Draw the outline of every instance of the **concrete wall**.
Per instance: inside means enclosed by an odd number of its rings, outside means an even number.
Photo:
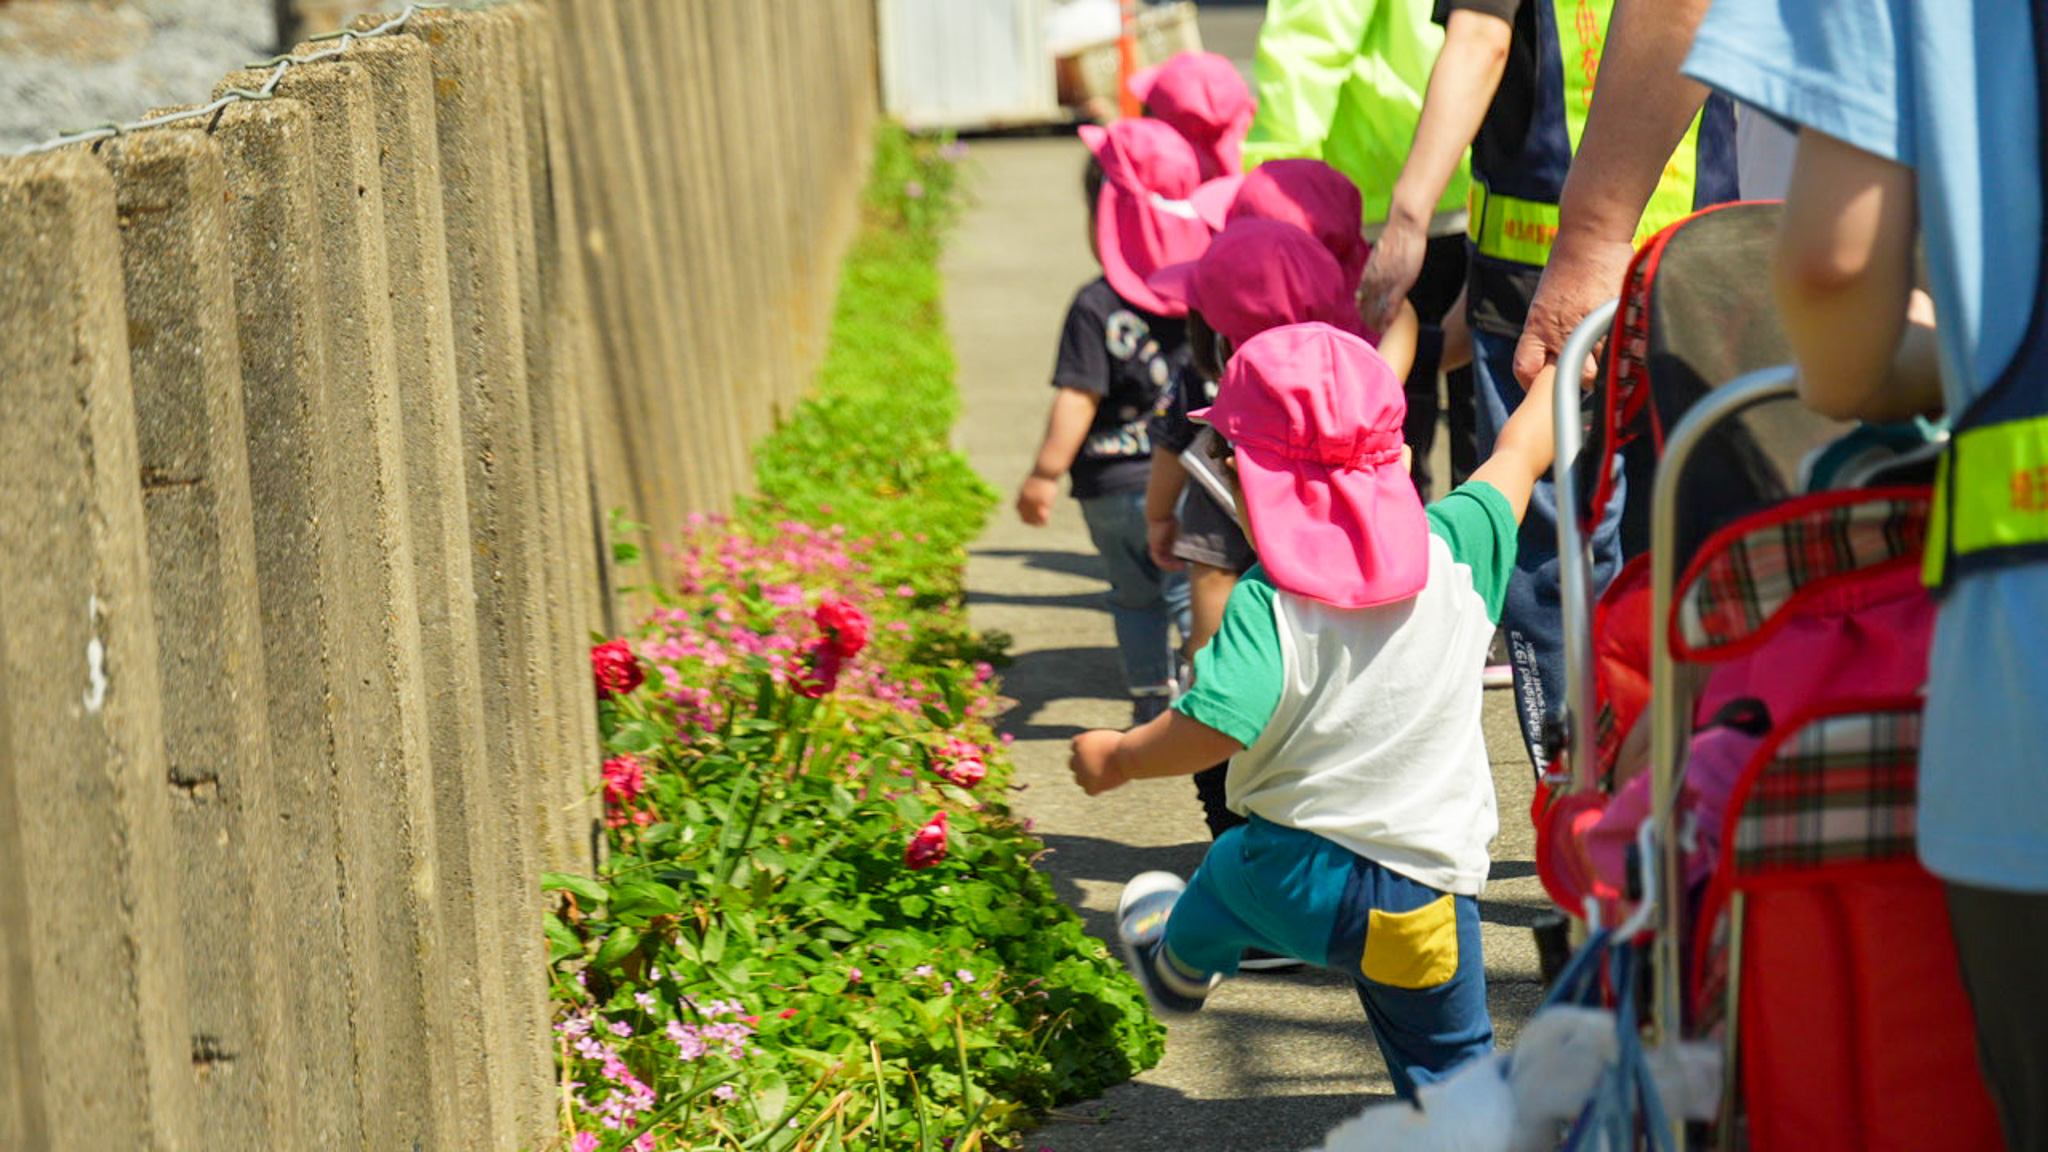
[[[723,511],[749,484],[748,446],[802,390],[821,352],[841,251],[856,220],[874,110],[869,0],[529,0],[472,11],[422,10],[402,30],[286,70],[274,98],[48,155],[0,161],[0,500],[0,871],[27,880],[0,891],[0,1147],[536,1149],[556,1128],[538,873],[594,868],[601,840],[588,638],[623,621],[604,524],[614,508],[669,537],[696,511]],[[262,85],[268,71],[224,76],[219,89]]]

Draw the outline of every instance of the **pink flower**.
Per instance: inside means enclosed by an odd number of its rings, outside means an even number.
[[[913,835],[906,846],[904,859],[907,867],[913,870],[920,870],[934,865],[944,859],[947,853],[947,820],[945,811],[940,811]]]
[[[586,1132],[577,1132],[572,1139],[571,1152],[595,1152],[600,1146],[600,1140],[594,1133]]]
[[[605,801],[608,806],[617,807],[629,806],[643,793],[645,785],[644,770],[635,757],[627,754],[605,761],[601,770]]]
[[[630,692],[644,683],[644,674],[626,639],[615,639],[592,647],[591,657],[598,695],[602,698]]]
[[[971,789],[986,776],[985,763],[977,757],[971,756],[952,761],[940,761],[934,764],[932,771],[941,778],[961,788]]]
[[[843,658],[850,658],[858,654],[868,643],[871,624],[869,617],[861,610],[849,602],[831,597],[823,602],[812,612],[813,620],[824,633],[829,647]]]

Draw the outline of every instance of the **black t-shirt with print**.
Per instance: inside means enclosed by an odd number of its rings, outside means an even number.
[[[1184,321],[1151,315],[1123,301],[1101,277],[1078,291],[1067,313],[1051,384],[1102,396],[1096,417],[1070,471],[1072,496],[1082,499],[1144,488],[1147,479],[1151,446],[1146,424],[1162,392],[1188,357]]]

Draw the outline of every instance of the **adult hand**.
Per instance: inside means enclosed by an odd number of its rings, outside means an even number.
[[[1567,338],[1593,309],[1619,293],[1634,249],[1629,242],[1589,239],[1578,245],[1559,244],[1542,275],[1513,356],[1513,372],[1525,389],[1544,368],[1554,364]],[[1576,367],[1582,386],[1591,382],[1595,364],[1590,360]],[[1568,375],[1572,366],[1559,366]]]
[[[1022,523],[1036,527],[1046,526],[1049,522],[1052,507],[1058,496],[1058,485],[1055,479],[1034,475],[1027,477],[1019,488],[1015,506]]]
[[[1081,732],[1072,739],[1069,767],[1075,781],[1088,796],[1095,796],[1127,783],[1127,778],[1112,766],[1112,757],[1125,734],[1114,730],[1099,729]]]
[[[1424,226],[1390,219],[1374,244],[1358,286],[1357,301],[1361,315],[1367,325],[1384,333],[1393,325],[1408,294],[1418,279],[1426,252],[1427,238]]]
[[[1185,562],[1173,554],[1173,548],[1178,539],[1179,525],[1177,518],[1170,516],[1161,519],[1149,521],[1147,527],[1148,552],[1154,564],[1164,571],[1181,571],[1186,567]]]

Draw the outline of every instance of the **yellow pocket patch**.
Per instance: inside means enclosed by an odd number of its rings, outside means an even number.
[[[1450,894],[1412,911],[1397,913],[1371,909],[1360,972],[1366,979],[1396,988],[1418,990],[1439,987],[1454,978],[1459,960],[1455,904]]]

